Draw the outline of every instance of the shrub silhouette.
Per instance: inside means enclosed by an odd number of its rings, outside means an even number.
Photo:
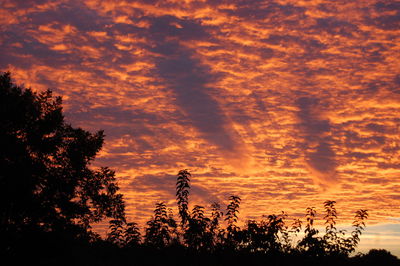
[[[237,196],[230,196],[226,209],[226,215],[221,211],[220,204],[214,202],[211,206],[211,212],[208,218],[205,208],[199,205],[194,205],[190,213],[189,206],[190,173],[186,170],[181,170],[177,176],[177,203],[181,218],[180,227],[173,217],[172,210],[168,209],[164,202],[156,203],[153,217],[148,221],[143,241],[141,242],[139,229],[135,223],[127,223],[121,220],[110,220],[110,230],[107,240],[120,248],[135,250],[141,247],[147,247],[149,253],[160,252],[160,260],[153,261],[155,265],[202,265],[201,260],[193,259],[199,254],[204,259],[210,256],[204,263],[209,264],[213,261],[216,265],[235,265],[246,263],[246,257],[254,259],[255,266],[264,261],[260,255],[267,256],[272,264],[289,265],[296,263],[300,265],[335,265],[339,264],[350,265],[350,254],[354,251],[359,242],[360,236],[365,227],[365,220],[368,216],[367,210],[360,210],[356,212],[352,231],[349,237],[345,231],[336,229],[337,212],[334,201],[324,201],[325,215],[325,232],[322,236],[315,227],[316,211],[315,207],[307,207],[305,217],[304,236],[300,240],[296,240],[302,229],[302,221],[295,218],[289,227],[287,221],[288,217],[286,213],[266,215],[261,221],[249,220],[241,229],[237,224],[241,198]],[[356,263],[367,260],[363,257],[356,256],[351,262]],[[180,258],[178,261],[165,257],[167,253]],[[226,227],[222,226],[221,221],[223,217],[226,223]],[[243,257],[244,261],[236,260]]]

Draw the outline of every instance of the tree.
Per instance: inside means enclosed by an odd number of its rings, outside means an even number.
[[[141,239],[141,235],[140,230],[137,224],[138,223],[132,222],[126,224],[126,228],[124,233],[125,241],[125,246],[130,247],[134,247],[140,245]]]
[[[227,206],[227,211],[225,221],[226,221],[228,225],[226,229],[226,235],[225,242],[226,246],[230,249],[233,249],[237,248],[238,244],[237,237],[238,239],[238,233],[240,229],[236,224],[237,223],[239,210],[241,199],[239,196],[231,195],[229,198],[230,202]]]
[[[273,215],[264,216],[268,219],[264,219],[259,222],[252,220],[248,220],[246,228],[242,230],[243,236],[241,246],[251,252],[259,252],[263,253],[272,252],[283,251],[288,252],[290,248],[290,243],[289,234],[284,220],[287,214],[283,213],[280,215]]]
[[[220,209],[220,204],[214,201],[211,205],[211,210],[210,227],[210,231],[212,235],[213,247],[215,247],[220,246],[223,242],[225,230],[220,228],[220,219],[223,217],[223,213]]]
[[[141,241],[141,235],[140,230],[136,222],[132,222],[126,223],[121,220],[109,220],[109,227],[110,231],[107,234],[106,241],[110,242],[119,247],[136,247],[140,245]]]
[[[205,216],[204,211],[204,206],[195,205],[193,209],[190,217],[188,220],[188,224],[184,233],[184,238],[188,247],[195,250],[211,250],[213,243],[213,237],[212,233],[210,229],[211,224],[211,220]]]
[[[186,169],[184,170],[180,170],[177,177],[176,190],[176,194],[178,207],[179,211],[179,215],[181,218],[181,226],[184,227],[189,218],[188,203],[189,192],[190,186],[190,178],[191,174]]]
[[[125,244],[124,235],[124,230],[123,225],[124,227],[124,223],[123,221],[114,219],[109,221],[109,227],[110,231],[107,235],[107,241],[108,241],[120,247],[121,247]]]
[[[314,222],[316,214],[316,211],[314,207],[308,207],[306,210],[306,224],[304,233],[305,233],[304,237],[303,238],[298,244],[298,248],[299,250],[308,254],[312,256],[319,256],[324,255],[323,248],[323,244],[321,238],[317,236],[319,232],[318,230],[314,228]]]
[[[164,202],[156,203],[156,207],[154,211],[154,215],[147,223],[145,238],[144,242],[147,245],[158,248],[162,248],[167,246],[171,244],[173,238],[171,233],[175,231],[176,227],[176,223],[170,215],[168,217],[166,204]]]
[[[115,173],[106,167],[96,170],[89,166],[103,145],[104,137],[103,131],[91,133],[80,128],[75,128],[65,122],[62,110],[62,97],[54,97],[51,91],[37,92],[30,89],[14,85],[11,80],[10,73],[5,73],[0,76],[0,186],[2,190],[0,194],[0,232],[5,243],[9,243],[17,235],[23,235],[27,232],[62,232],[75,237],[88,235],[91,223],[98,222],[107,217],[115,219],[125,220],[124,203],[115,179]]]

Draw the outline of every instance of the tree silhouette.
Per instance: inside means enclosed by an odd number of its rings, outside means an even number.
[[[172,239],[171,233],[176,227],[176,223],[173,219],[172,221],[170,216],[168,216],[167,211],[166,205],[164,202],[156,203],[156,207],[154,211],[154,215],[151,220],[147,222],[148,227],[146,229],[145,240],[145,244],[153,247],[162,248],[167,246],[171,243]]]
[[[179,215],[181,218],[181,226],[183,227],[186,223],[188,220],[189,216],[188,205],[188,201],[190,185],[190,178],[189,178],[191,175],[186,169],[184,170],[179,171],[177,178],[176,189],[176,194],[179,211]]]
[[[266,223],[266,233],[268,246],[268,250],[273,252],[278,251],[282,251],[284,245],[288,245],[288,241],[289,241],[287,232],[287,228],[284,221],[287,215],[286,215],[283,211],[281,215],[268,215]]]
[[[306,219],[305,234],[303,239],[299,242],[298,246],[299,250],[308,254],[312,256],[320,256],[324,254],[323,249],[324,248],[322,242],[321,244],[321,239],[318,235],[318,230],[314,228],[314,222],[316,214],[316,211],[314,207],[308,207],[306,210]]]
[[[289,249],[289,237],[286,226],[284,220],[286,216],[283,212],[281,215],[269,215],[264,219],[259,222],[252,220],[248,221],[246,228],[242,230],[243,236],[241,246],[247,250],[251,252],[258,252],[265,253],[269,252],[286,251]]]
[[[188,224],[184,233],[184,236],[187,246],[191,248],[197,250],[211,250],[213,243],[213,236],[210,230],[211,220],[205,216],[204,211],[204,206],[195,205],[193,209],[190,217],[188,220]]]
[[[123,225],[124,227],[124,221],[115,219],[109,221],[109,227],[110,231],[107,236],[107,241],[108,241],[120,247],[124,246],[125,245],[124,234],[124,230]]]
[[[228,224],[228,228],[234,228],[236,225],[238,217],[237,215],[239,212],[239,210],[241,198],[233,195],[229,197],[230,202],[228,206],[227,207],[227,211],[225,220],[226,220]],[[227,229],[230,230],[232,229]]]
[[[124,232],[124,236],[125,246],[130,247],[134,247],[140,245],[141,241],[141,235],[140,230],[137,224],[138,223],[132,222],[126,224],[126,227]]]
[[[118,193],[118,187],[115,182],[115,173],[106,167],[96,170],[88,167],[102,147],[104,137],[103,130],[93,134],[80,128],[75,128],[64,121],[61,97],[53,97],[51,90],[38,92],[12,84],[10,73],[5,73],[0,76],[0,186],[3,190],[0,194],[0,227],[1,241],[8,249],[15,238],[35,232],[56,232],[73,237],[90,237],[90,223],[101,221],[105,217],[116,219],[124,219],[124,206],[122,195]]]
[[[238,216],[241,199],[240,197],[233,195],[229,197],[230,202],[227,207],[227,211],[225,221],[226,221],[228,225],[226,229],[226,237],[224,241],[228,249],[236,249],[238,246],[238,239],[237,241],[238,233],[240,228],[236,225],[238,218]]]
[[[216,202],[212,203],[211,208],[210,230],[212,237],[212,246],[215,248],[221,245],[223,241],[224,235],[224,231],[220,226],[220,220],[223,216],[223,212],[220,209],[220,204]]]
[[[354,257],[355,261],[354,265],[368,265],[373,266],[377,265],[394,266],[399,266],[400,264],[400,259],[393,255],[388,251],[383,249],[372,249],[366,254],[358,254]]]
[[[324,206],[326,213],[324,217],[325,221],[326,219],[325,226],[325,234],[323,238],[326,253],[331,255],[335,254],[339,254],[341,251],[341,239],[339,235],[337,235],[342,233],[341,231],[337,232],[335,219],[337,219],[337,212],[335,206],[334,206],[336,202],[334,201],[326,201],[324,202]]]
[[[348,246],[348,253],[354,251],[358,244],[359,243],[362,232],[365,228],[365,221],[368,217],[368,213],[367,210],[361,209],[356,212],[354,220],[352,226],[353,224],[354,229],[351,234],[350,243]]]
[[[109,228],[110,230],[107,235],[106,241],[110,242],[115,245],[119,247],[135,247],[141,244],[141,235],[140,230],[136,222],[132,222],[126,223],[122,220],[118,220],[114,219],[109,221]]]

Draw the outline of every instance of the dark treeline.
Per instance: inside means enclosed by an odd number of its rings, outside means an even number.
[[[187,170],[180,170],[177,176],[176,195],[179,218],[175,219],[172,212],[164,202],[157,203],[154,210],[154,214],[148,222],[142,238],[137,224],[118,220],[111,220],[106,240],[116,248],[128,252],[134,250],[140,250],[162,255],[160,260],[152,260],[162,265],[166,263],[187,265],[239,265],[243,264],[256,265],[375,265],[377,257],[386,265],[398,265],[399,261],[385,250],[371,250],[367,255],[358,253],[355,257],[350,257],[359,243],[361,234],[365,227],[365,221],[368,216],[367,211],[362,209],[355,212],[354,220],[352,224],[353,230],[348,234],[344,231],[336,228],[337,211],[335,207],[335,201],[324,201],[325,214],[324,219],[325,229],[322,235],[314,226],[316,211],[314,207],[306,208],[305,221],[296,218],[290,221],[284,212],[278,215],[267,215],[261,221],[249,220],[241,229],[237,224],[241,199],[237,196],[230,196],[226,210],[222,211],[218,202],[211,203],[211,214],[206,215],[204,206],[194,205],[190,212],[189,207],[190,174]],[[174,255],[165,257],[165,253]],[[181,258],[177,262],[174,258]]]
[[[238,221],[241,199],[233,195],[229,197],[226,209],[222,209],[217,202],[211,203],[209,211],[203,206],[196,205],[189,207],[190,182],[191,174],[186,170],[180,170],[177,176],[176,193],[178,213],[174,215],[164,202],[157,203],[152,217],[142,231],[135,222],[126,221],[125,204],[117,186],[114,172],[108,168],[93,169],[90,165],[103,145],[104,135],[102,131],[91,133],[80,128],[75,128],[65,122],[62,112],[62,102],[60,97],[53,97],[51,91],[40,92],[14,85],[8,72],[0,75],[0,185],[2,189],[0,196],[0,253],[3,265],[325,265],[400,265],[399,260],[385,250],[372,250],[367,253],[352,256],[359,242],[368,214],[366,210],[356,210],[351,232],[346,233],[336,227],[337,212],[334,201],[325,201],[324,230],[319,233],[315,226],[316,210],[312,207],[306,209],[305,219],[289,219],[285,213],[269,215],[258,221],[250,220],[240,227]],[[93,231],[91,225],[105,220],[109,220],[109,230],[105,239]]]
[[[190,173],[186,170],[181,170],[178,174],[177,179],[176,194],[179,213],[179,221],[175,220],[171,209],[167,209],[166,203],[162,202],[156,204],[153,217],[147,223],[143,238],[136,223],[127,223],[123,220],[110,220],[110,230],[106,240],[119,247],[129,247],[142,245],[159,249],[171,246],[181,246],[196,252],[210,253],[224,251],[270,254],[274,253],[291,254],[296,253],[313,257],[334,256],[346,257],[355,250],[359,242],[361,233],[365,226],[365,220],[368,216],[367,210],[358,210],[355,215],[353,225],[353,230],[350,235],[346,236],[345,231],[336,229],[337,212],[335,206],[335,201],[325,201],[325,232],[323,236],[319,236],[319,231],[313,226],[316,214],[315,207],[307,208],[305,225],[300,219],[294,219],[290,224],[285,213],[265,216],[261,221],[249,220],[241,229],[237,224],[241,198],[237,196],[231,196],[225,212],[221,211],[219,203],[215,202],[211,204],[211,215],[207,217],[204,206],[196,205],[189,212],[189,206]],[[304,229],[303,235],[299,233]]]

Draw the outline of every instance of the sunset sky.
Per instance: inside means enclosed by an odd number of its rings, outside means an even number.
[[[93,166],[108,166],[115,170],[126,202],[129,220],[138,222],[143,226],[150,216],[156,202],[163,201],[175,209],[175,185],[177,171],[187,168],[192,174],[191,205],[200,204],[208,207],[214,201],[219,201],[224,208],[230,194],[242,197],[240,223],[284,210],[290,217],[303,217],[307,206],[316,206],[319,217],[323,216],[323,201],[336,200],[340,224],[349,225],[356,209],[368,209],[370,216],[360,249],[385,248],[400,257],[400,1],[250,0],[203,1],[181,0],[107,1],[103,0],[71,1],[47,0],[0,0],[0,71],[11,71],[14,82],[38,90],[52,89],[56,95],[62,95],[66,120],[74,126],[93,131],[104,129],[106,136],[105,144]]]

